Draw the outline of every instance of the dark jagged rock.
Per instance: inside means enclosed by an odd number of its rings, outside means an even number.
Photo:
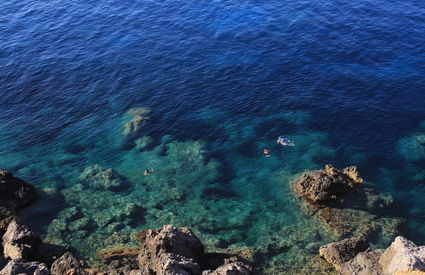
[[[339,197],[358,184],[364,181],[359,177],[355,166],[345,168],[342,172],[333,167],[333,166],[329,164],[322,170],[308,172],[304,173],[299,180],[293,183],[293,189],[301,196],[314,203],[321,203],[337,199]]]
[[[0,238],[2,238],[4,233],[5,233],[9,224],[12,220],[16,218],[15,215],[15,213],[11,210],[5,207],[0,207]]]
[[[64,274],[69,271],[72,270],[73,274],[77,273],[82,275],[86,273],[83,268],[81,264],[76,257],[69,252],[66,252],[66,253],[52,263],[51,270],[50,270],[52,275],[60,275]]]
[[[9,262],[0,272],[1,275],[10,275],[23,274],[28,275],[32,274],[39,275],[50,275],[49,269],[47,267],[44,263],[36,262],[26,262],[22,259],[14,259],[10,261]]]
[[[350,239],[345,239],[341,241],[328,244],[320,247],[319,252],[320,256],[333,265],[338,270],[340,269],[342,264],[354,258],[359,252],[363,252],[369,248],[369,244],[367,240],[362,238],[348,238]]]
[[[42,242],[39,236],[33,232],[25,225],[18,219],[13,219],[9,224],[5,233],[3,237],[3,243],[4,251],[3,251],[5,258],[12,259],[22,258],[28,260],[33,259],[36,253]]]
[[[342,275],[350,275],[354,274],[359,275],[382,275],[382,271],[381,267],[378,262],[378,261],[384,250],[372,250],[368,249],[367,251],[361,252],[357,254],[355,258],[345,263],[341,266],[340,273]]]
[[[32,202],[37,198],[36,191],[35,187],[18,178],[14,177],[12,173],[4,170],[0,170],[0,204],[7,207],[14,208],[21,207],[27,205]]]
[[[192,232],[189,228],[176,228],[171,225],[166,225],[159,229],[146,230],[138,233],[137,236],[141,243],[141,249],[138,257],[139,267],[147,267],[157,273],[160,274],[166,270],[171,272],[173,268],[181,271],[185,270],[196,273],[193,274],[200,274],[200,268],[197,262],[202,256],[204,252],[204,247],[200,241]]]

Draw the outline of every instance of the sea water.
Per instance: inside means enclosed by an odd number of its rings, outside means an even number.
[[[402,219],[400,234],[420,244],[424,244],[425,231],[425,171],[425,2],[380,0],[326,1],[176,0],[112,1],[8,0],[0,4],[0,168],[8,170],[39,188],[39,201],[23,213],[26,219],[48,243],[72,247],[83,258],[95,261],[97,250],[110,245],[135,243],[131,233],[168,224],[191,227],[208,249],[253,250],[258,270],[271,274],[299,272],[316,253],[319,246],[334,239],[320,225],[304,214],[288,185],[303,171],[322,168],[328,162],[339,168],[355,164],[366,183],[382,193],[389,192],[394,200],[394,210],[381,215]],[[284,148],[275,142],[278,135],[290,138],[297,146]],[[388,245],[388,240],[376,241],[376,247]],[[270,149],[270,158],[262,155],[265,148]],[[143,115],[134,114],[148,109]]]

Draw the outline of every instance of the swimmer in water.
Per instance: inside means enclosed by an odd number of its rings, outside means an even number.
[[[270,157],[270,150],[266,148],[267,149],[263,149],[263,155],[267,156],[265,157]]]

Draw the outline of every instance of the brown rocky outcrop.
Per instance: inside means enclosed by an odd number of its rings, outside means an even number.
[[[165,270],[175,269],[195,272],[194,274],[200,274],[200,266],[196,263],[204,253],[204,247],[200,241],[189,228],[176,228],[171,225],[166,225],[159,229],[146,230],[139,232],[138,237],[141,243],[140,251],[138,258],[139,266],[147,267],[155,272],[159,274],[164,274]]]
[[[51,274],[49,270],[45,264],[44,263],[36,262],[26,262],[22,259],[14,259],[8,262],[8,263],[0,272],[1,275],[7,275],[26,274],[45,275],[49,275]]]
[[[412,242],[400,236],[398,236],[390,246],[385,251],[379,260],[380,265],[382,266],[383,274],[388,275],[393,274],[398,271],[411,271],[415,270],[420,271],[425,271],[425,246],[418,246]]]
[[[343,264],[340,270],[340,275],[354,275],[352,274],[361,275],[382,275],[382,270],[380,265],[378,261],[384,250],[374,250],[368,249],[367,251],[361,252],[355,257],[349,261]]]
[[[3,240],[2,244],[4,248],[3,251],[5,258],[12,259],[22,258],[28,260],[33,259],[36,253],[42,242],[39,236],[33,232],[25,225],[18,219],[13,219],[9,224],[5,233],[3,236]]]
[[[367,240],[363,238],[348,238],[350,239],[345,239],[341,241],[328,244],[320,247],[319,252],[320,256],[333,265],[334,265],[335,269],[339,270],[342,264],[354,258],[359,252],[363,252],[369,248],[369,244]]]
[[[425,246],[417,246],[412,242],[404,238],[399,236],[393,242],[386,250],[381,249],[373,250],[369,248],[365,251],[360,252],[364,247],[364,243],[359,246],[353,244],[351,239],[346,239],[340,242],[329,244],[320,248],[320,255],[324,257],[328,262],[334,265],[341,275],[384,275],[425,274]],[[344,253],[339,252],[344,249]]]
[[[238,275],[244,275],[251,274],[251,268],[246,264],[242,262],[240,258],[233,255],[222,253],[212,253],[204,254],[204,247],[200,241],[189,228],[177,228],[171,225],[165,225],[162,228],[142,231],[135,235],[140,241],[141,245],[138,260],[139,266],[146,273],[146,268],[151,272],[158,275],[172,274],[191,275],[213,275],[223,275],[227,274]]]
[[[64,254],[59,258],[54,261],[52,265],[50,270],[52,275],[60,275],[65,274],[68,272],[72,274],[76,274],[83,275],[87,274],[83,268],[81,264],[77,258],[69,252],[67,252]]]
[[[314,203],[321,203],[336,199],[351,189],[356,185],[364,181],[359,176],[355,166],[345,168],[342,172],[332,166],[329,164],[322,170],[307,172],[302,175],[299,180],[293,183],[293,189],[301,196]]]
[[[0,205],[8,207],[13,208],[21,207],[27,205],[36,199],[37,196],[35,187],[18,178],[14,177],[12,173],[4,170],[0,170]]]
[[[299,178],[291,184],[294,191],[301,199],[300,201],[303,211],[317,219],[325,229],[339,239],[356,236],[368,237],[374,235],[381,235],[381,237],[392,238],[396,236],[398,227],[401,222],[398,218],[390,218],[384,217],[374,214],[389,206],[392,202],[391,196],[378,194],[372,189],[361,184],[363,180],[359,175],[355,166],[351,166],[346,168],[341,171],[328,164],[325,169],[303,173]]]

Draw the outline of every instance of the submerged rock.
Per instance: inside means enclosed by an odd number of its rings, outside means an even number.
[[[127,121],[124,125],[123,135],[128,136],[137,133],[141,128],[144,122],[145,122],[151,118],[148,116],[151,111],[149,108],[145,108],[141,107],[142,108],[132,108],[130,109],[126,112],[126,116],[129,117],[129,121]]]
[[[5,258],[12,259],[22,258],[28,260],[33,259],[36,253],[42,242],[39,236],[33,232],[29,230],[29,228],[17,219],[13,219],[8,226],[6,232],[3,237],[3,243],[4,251],[3,251]]]
[[[110,168],[104,168],[96,164],[92,166],[87,167],[80,176],[80,180],[86,181],[90,188],[93,188],[99,190],[117,190],[123,187],[124,183],[120,176],[116,173]]]
[[[369,244],[366,239],[362,238],[350,238],[337,242],[328,244],[320,247],[319,252],[320,256],[333,265],[338,270],[340,269],[342,264],[354,258],[359,252],[363,252],[369,248]]]
[[[345,168],[342,172],[333,167],[333,166],[329,164],[322,170],[304,173],[299,180],[293,183],[293,189],[301,196],[314,203],[320,203],[336,199],[358,184],[364,182],[359,176],[355,166]]]
[[[388,275],[393,274],[399,271],[411,271],[416,270],[421,271],[425,271],[425,246],[418,246],[412,242],[400,236],[398,236],[390,246],[384,252],[380,258],[379,262],[382,267],[383,273],[384,275]]]
[[[149,136],[145,136],[141,138],[140,138],[135,141],[135,146],[136,150],[141,151],[149,147],[153,142],[153,138]]]
[[[37,199],[36,191],[35,187],[18,178],[14,177],[12,173],[4,170],[0,170],[0,205],[13,208],[21,207],[27,205]]]

